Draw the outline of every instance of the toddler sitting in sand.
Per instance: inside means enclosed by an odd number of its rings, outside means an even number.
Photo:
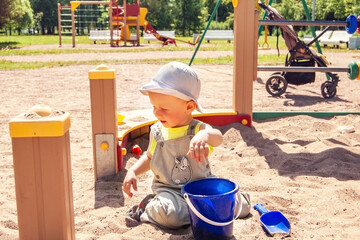
[[[152,187],[153,193],[145,197],[140,203],[129,210],[128,215],[132,218],[142,222],[150,222],[162,227],[174,229],[190,224],[190,220],[186,202],[181,192],[181,187],[189,181],[211,177],[215,177],[211,172],[208,157],[211,148],[220,145],[223,140],[221,132],[202,122],[193,119],[192,113],[195,109],[202,113],[202,109],[197,100],[199,96],[201,83],[195,71],[187,65],[177,62],[172,62],[163,66],[148,84],[144,85],[139,91],[148,96],[153,108],[153,112],[158,121],[151,127],[149,148],[128,171],[123,182],[123,191],[131,198],[133,194],[131,188],[137,191],[137,176],[150,170],[154,173],[154,178]],[[250,202],[248,193],[239,192],[236,207],[237,212],[241,218],[247,216],[250,210]]]

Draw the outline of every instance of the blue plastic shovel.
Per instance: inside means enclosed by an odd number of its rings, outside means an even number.
[[[280,233],[288,235],[290,235],[290,224],[288,220],[281,212],[277,211],[269,211],[260,203],[258,203],[254,205],[254,209],[258,211],[260,214],[260,221],[262,225],[271,236],[272,236],[276,233]]]

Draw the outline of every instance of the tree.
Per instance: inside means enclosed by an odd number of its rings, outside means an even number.
[[[147,20],[155,29],[160,30],[167,30],[171,29],[174,25],[174,19],[172,15],[171,16],[172,10],[172,5],[171,1],[167,0],[146,0],[141,2],[141,7],[144,7],[148,9],[148,13],[146,17]]]
[[[32,8],[33,8],[35,14],[42,13],[41,26],[41,32],[43,35],[47,33],[48,34],[53,34],[55,29],[55,26],[57,26],[57,0],[30,0]]]
[[[352,14],[357,14],[358,17],[360,14],[360,0],[353,0],[353,4],[349,5],[351,4],[347,4],[347,6],[350,6],[347,8],[351,9],[352,7],[352,12],[351,10],[349,11],[351,15]]]
[[[231,13],[233,13],[233,8],[232,1],[230,0],[222,0],[217,10],[217,19],[219,22],[223,22],[226,21],[226,20]],[[209,16],[211,15],[215,7],[218,0],[206,0],[204,4],[204,5],[207,9]]]
[[[1,8],[0,12],[3,12],[4,16],[1,16],[0,19],[2,19],[0,25],[2,27],[4,26],[9,27],[10,31],[10,36],[11,34],[11,28],[14,27],[18,29],[19,35],[22,28],[29,28],[32,26],[33,20],[33,13],[29,0],[13,0],[8,3],[4,3],[4,8],[5,9]]]
[[[34,16],[34,20],[33,27],[36,31],[38,33],[40,32],[41,26],[41,22],[43,15],[43,14],[41,11],[40,13],[36,13]]]
[[[232,0],[222,0],[217,10],[217,13],[215,18],[214,16],[213,22],[217,21],[211,25],[210,28],[215,28],[214,26],[218,27],[217,26],[219,22],[220,27],[218,28],[228,29],[232,29],[233,27],[233,23],[234,15],[233,17],[234,9],[232,4]],[[208,21],[210,17],[213,12],[218,0],[204,0],[204,5],[207,10],[207,16],[206,21]]]
[[[0,28],[2,28],[10,21],[11,7],[12,0],[0,0]]]
[[[316,2],[315,19],[318,20],[324,20],[325,18],[326,12],[324,10],[326,9],[327,1],[328,0],[317,0]]]
[[[176,0],[178,1],[173,1],[173,15],[175,19],[175,29],[182,33],[183,36],[185,36],[187,31],[187,35],[189,35],[196,29],[200,26],[202,25],[202,21],[201,10],[203,7],[203,2],[201,1],[183,0]]]
[[[33,11],[30,4],[29,0],[13,0],[14,4],[15,4],[12,12],[11,21],[12,26],[13,26],[18,29],[19,36],[22,28],[31,28],[33,24]]]
[[[336,20],[345,20],[346,16],[345,18],[345,5],[344,0],[339,0],[335,2],[334,3],[335,7],[334,16]]]
[[[275,7],[284,18],[288,20],[300,20],[305,18],[303,7],[301,1],[295,0],[288,0],[286,1],[282,1],[282,3],[277,5],[274,4]]]

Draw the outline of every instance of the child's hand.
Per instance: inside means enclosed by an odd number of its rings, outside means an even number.
[[[136,192],[137,190],[137,181],[135,173],[133,171],[129,170],[127,173],[123,182],[123,192],[124,192],[130,197],[134,196],[133,195],[133,193],[131,191],[131,186]]]
[[[195,159],[196,161],[200,162],[202,161],[204,157],[208,157],[209,153],[209,148],[207,143],[208,141],[208,137],[209,137],[206,131],[199,131],[192,139],[190,143],[188,155]]]
[[[128,169],[127,173],[123,182],[123,191],[130,197],[134,196],[132,195],[134,194],[130,191],[132,186],[133,190],[137,191],[137,180],[136,176],[137,176],[150,170],[150,161],[152,156],[147,152],[145,153],[147,154],[143,154],[140,158],[133,166]]]

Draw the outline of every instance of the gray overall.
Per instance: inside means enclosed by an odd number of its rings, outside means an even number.
[[[164,140],[160,128],[160,122],[158,122],[151,127],[151,131],[157,143],[150,163],[150,167],[154,175],[152,189],[155,196],[146,206],[144,213],[140,217],[141,222],[150,222],[163,227],[175,229],[190,224],[190,222],[187,205],[181,193],[181,187],[189,181],[211,177],[215,177],[211,172],[209,162],[206,157],[199,163],[187,155],[191,139],[195,134],[196,125],[201,122],[193,119],[188,128],[187,136],[169,140]],[[250,204],[247,211],[250,212]],[[244,212],[244,205],[242,209]]]

